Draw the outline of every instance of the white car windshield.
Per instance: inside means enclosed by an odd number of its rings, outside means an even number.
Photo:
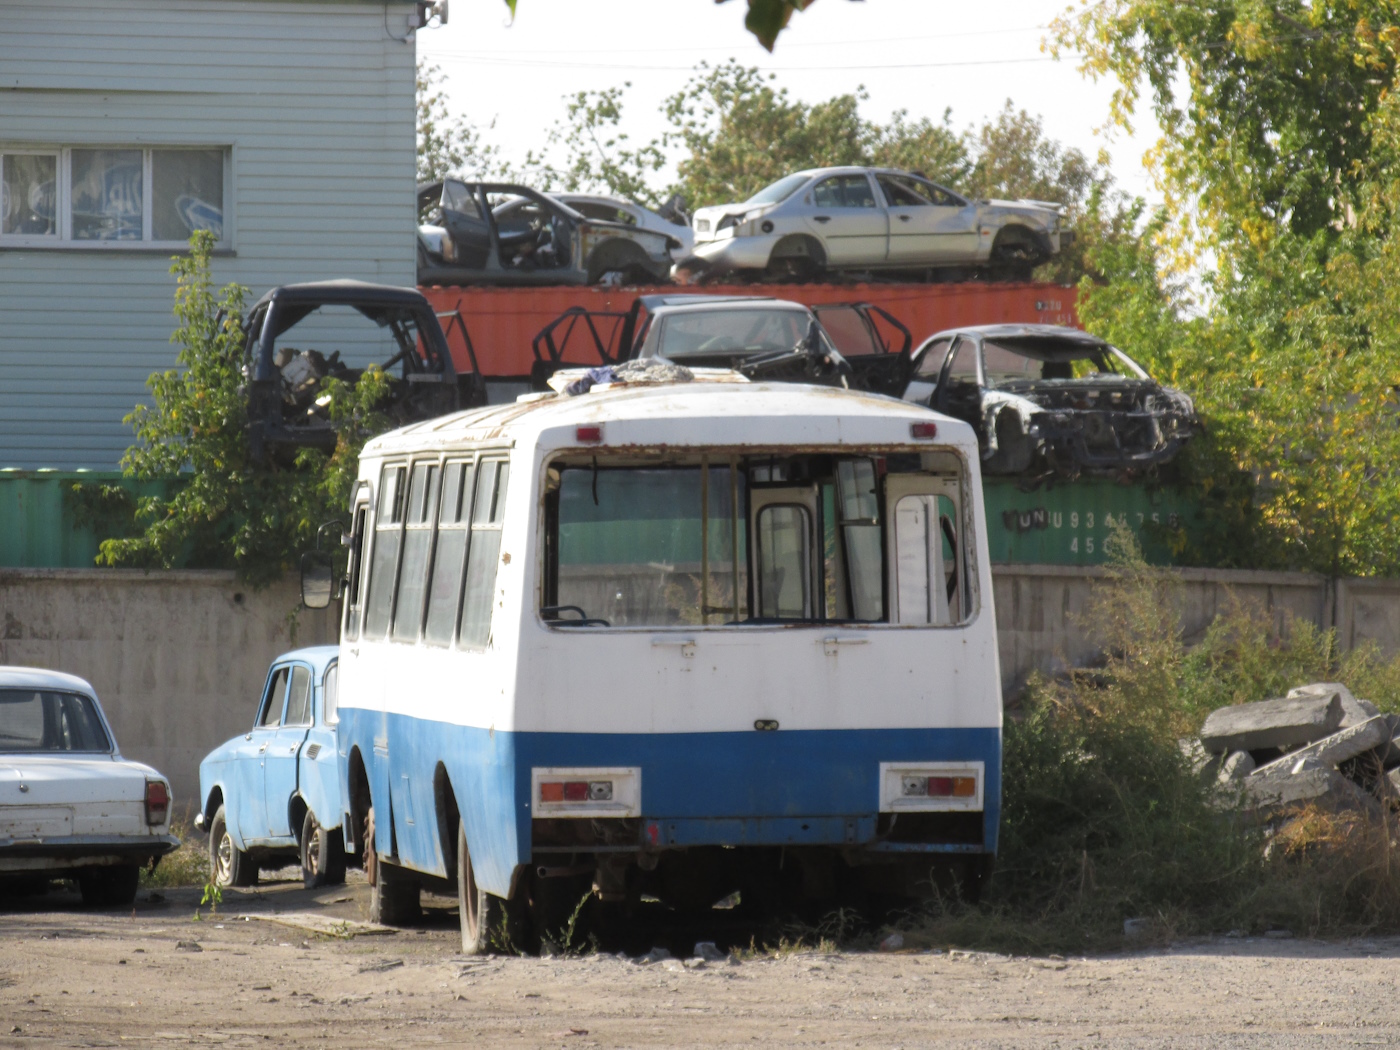
[[[997,341],[988,340],[983,343],[984,361],[988,383],[992,387],[1010,386],[1018,383],[1057,380],[1080,380],[1104,377],[1146,378],[1146,374],[1111,347],[1082,346],[1060,340],[1028,339]]]
[[[812,320],[804,310],[761,308],[699,311],[663,318],[656,350],[657,356],[675,359],[691,356],[725,354],[745,355],[796,349],[807,335]]]
[[[0,689],[0,753],[110,752],[111,745],[92,699],[81,694],[31,689]]]
[[[745,206],[773,204],[784,200],[809,180],[810,176],[806,174],[793,174],[785,177],[764,188],[744,202]]]

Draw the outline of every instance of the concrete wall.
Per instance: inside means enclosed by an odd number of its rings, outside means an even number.
[[[198,763],[213,746],[249,728],[271,659],[294,646],[321,644],[337,638],[335,616],[302,610],[294,642],[287,617],[299,604],[295,582],[286,582],[257,593],[236,583],[232,573],[213,571],[55,570],[0,570],[0,664],[40,666],[77,674],[94,685],[124,755],[151,764],[170,778],[178,812],[198,796]]]
[[[1180,615],[1188,641],[1195,641],[1211,622],[1236,600],[1257,604],[1272,612],[1280,625],[1287,614],[1326,627],[1337,627],[1340,646],[1350,648],[1370,639],[1390,654],[1400,650],[1400,581],[1342,580],[1334,597],[1327,578],[1313,574],[1238,570],[1180,569]],[[1101,648],[1083,624],[1093,589],[1108,577],[1108,570],[1097,566],[994,565],[993,574],[1003,686],[1007,691],[1019,688],[1032,670],[1055,673],[1093,658]]]
[[[242,587],[227,572],[0,569],[0,663],[50,667],[84,676],[95,686],[125,754],[151,763],[171,778],[178,805],[196,798],[198,761],[215,745],[248,729],[270,660],[291,647],[335,641],[335,615],[302,611],[295,640],[290,636],[288,617],[297,604],[295,582],[288,581],[258,593]],[[1189,569],[1180,571],[1183,626],[1197,635],[1235,598],[1258,602],[1282,620],[1285,613],[1336,629],[1343,648],[1373,641],[1389,654],[1400,652],[1400,580],[1342,580],[1334,589],[1324,577],[1303,574]],[[1082,623],[1093,590],[1107,574],[1095,567],[998,565],[993,568],[1004,688],[1018,689],[1031,669],[1053,672],[1094,657],[1098,648]]]

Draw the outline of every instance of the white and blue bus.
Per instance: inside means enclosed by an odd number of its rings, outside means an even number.
[[[504,928],[519,937],[551,925],[589,893],[622,909],[646,894],[679,909],[708,907],[737,891],[744,906],[805,900],[822,907],[853,894],[917,895],[946,869],[974,881],[997,847],[1003,710],[976,437],[968,425],[889,398],[826,388],[749,382],[733,373],[696,371],[686,381],[596,386],[581,395],[545,394],[409,426],[365,446],[353,502],[340,657],[340,747],[346,850],[363,851],[377,921],[405,923],[418,914],[420,888],[458,892],[464,950],[479,951]]]

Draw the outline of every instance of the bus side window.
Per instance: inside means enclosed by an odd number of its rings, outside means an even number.
[[[459,645],[465,648],[484,648],[489,638],[493,596],[501,543],[501,526],[510,464],[503,460],[484,460],[480,463],[470,529],[470,543],[459,631]]]
[[[429,580],[424,640],[429,644],[443,646],[451,644],[457,619],[471,513],[474,472],[471,462],[449,461],[444,467],[436,540]]]
[[[394,607],[393,626],[393,640],[417,643],[422,622],[424,597],[426,589],[428,564],[433,537],[439,464],[434,461],[414,463],[411,473],[403,543],[403,554],[399,571],[398,594]]]
[[[371,640],[382,640],[387,632],[392,610],[406,500],[406,467],[401,464],[383,467],[381,476],[364,624],[364,636]]]
[[[358,640],[363,610],[364,596],[362,591],[364,574],[363,562],[366,542],[367,508],[363,503],[357,506],[353,523],[346,602],[346,617],[343,635],[348,642]]]

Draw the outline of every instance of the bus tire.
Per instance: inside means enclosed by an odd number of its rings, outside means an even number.
[[[521,951],[523,947],[520,925],[520,908],[512,902],[489,893],[477,885],[463,826],[459,821],[456,848],[460,928],[463,955],[482,954],[494,948],[506,951]]]
[[[420,917],[420,887],[417,879],[399,866],[385,861],[376,853],[374,831],[374,810],[371,806],[366,821],[365,844],[366,872],[371,885],[370,906],[370,920],[381,925],[396,926],[409,925]]]

